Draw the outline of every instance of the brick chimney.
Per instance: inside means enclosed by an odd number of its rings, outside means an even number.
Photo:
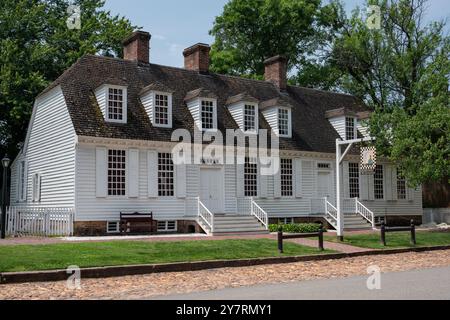
[[[201,43],[198,43],[188,48],[183,51],[184,61],[184,65],[185,69],[190,70],[197,71],[200,73],[209,73],[209,53],[211,49],[209,45]]]
[[[265,69],[265,74],[264,76],[266,81],[272,82],[280,91],[284,91],[287,87],[287,64],[288,60],[286,57],[279,55],[268,59],[264,61]]]
[[[135,61],[148,64],[149,63],[150,49],[150,41],[151,37],[150,33],[142,31],[135,31],[123,41],[123,49],[124,59],[127,60]]]

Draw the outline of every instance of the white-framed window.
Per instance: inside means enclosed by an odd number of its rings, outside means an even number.
[[[258,120],[257,113],[257,106],[253,104],[245,104],[244,107],[244,132],[257,132],[257,125],[258,127],[257,118]]]
[[[286,225],[288,224],[292,224],[294,223],[294,219],[291,217],[286,217],[284,218],[278,218],[278,224]]]
[[[40,202],[41,198],[41,177],[40,173],[34,173],[32,177],[32,201],[35,202]]]
[[[126,196],[126,150],[112,149],[108,149],[108,196]]]
[[[177,221],[158,221],[157,226],[157,231],[160,232],[173,232],[177,231]]]
[[[358,198],[360,197],[359,190],[359,163],[349,163],[349,194],[350,198]]]
[[[293,196],[293,166],[292,159],[281,159],[281,195],[285,197],[289,197]]]
[[[382,165],[377,165],[375,170],[374,177],[374,198],[377,199],[384,199],[384,182],[383,184],[384,176],[384,169]]]
[[[406,199],[407,197],[406,180],[403,174],[400,169],[397,169],[397,199],[402,200]]]
[[[208,130],[217,129],[217,112],[214,100],[210,100],[202,99],[200,103],[200,108],[201,126],[202,130]]]
[[[170,94],[159,92],[154,92],[154,119],[153,124],[158,127],[172,127],[172,97]]]
[[[351,117],[346,117],[345,120],[346,139],[347,140],[351,140],[356,139],[356,132],[355,127],[356,129],[355,122],[355,118]]]
[[[127,90],[125,87],[113,86],[107,86],[106,113],[106,118],[108,122],[126,123],[127,119]]]
[[[291,135],[291,127],[290,110],[287,108],[278,108],[278,126],[279,136],[284,137],[290,137]]]
[[[256,159],[246,157],[245,159],[244,170],[244,192],[246,197],[256,197],[258,192],[258,167]]]
[[[19,166],[18,183],[18,200],[20,201],[24,201],[26,200],[26,196],[27,190],[26,191],[27,173],[27,165],[25,160],[23,160],[19,162]]]
[[[108,221],[107,224],[107,233],[118,233],[120,231],[119,228],[120,225],[118,221]]]
[[[172,153],[158,153],[158,194],[163,197],[174,196],[174,168],[172,156]]]

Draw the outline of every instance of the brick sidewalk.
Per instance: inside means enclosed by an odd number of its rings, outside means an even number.
[[[324,241],[324,248],[327,249],[336,251],[344,253],[349,253],[362,252],[373,251],[374,249],[363,248],[350,245],[341,243],[337,243],[328,241]],[[288,240],[288,241],[296,243],[300,245],[302,245],[312,247],[318,247],[318,240],[308,239],[302,238],[300,239],[292,239]]]

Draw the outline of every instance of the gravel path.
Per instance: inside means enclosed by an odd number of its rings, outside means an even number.
[[[275,265],[256,266],[240,268],[228,268],[198,271],[153,274],[141,276],[129,276],[117,278],[81,280],[81,290],[68,290],[65,281],[52,283],[38,283],[0,286],[0,300],[5,299],[138,299],[144,297],[153,297],[170,294],[179,294],[225,288],[246,286],[258,284],[283,283],[315,279],[340,278],[367,274],[367,267],[373,265],[379,266],[382,272],[401,271],[450,266],[450,250],[428,252],[358,257],[336,260],[314,261]]]

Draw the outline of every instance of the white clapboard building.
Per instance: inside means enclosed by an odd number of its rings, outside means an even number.
[[[287,85],[286,76],[286,59],[280,56],[266,59],[265,82],[209,72],[209,45],[197,44],[183,51],[185,62],[184,69],[152,64],[149,60],[149,33],[138,31],[124,41],[124,59],[86,55],[80,59],[43,92],[36,99],[24,146],[12,166],[11,209],[32,212],[56,212],[63,208],[73,213],[70,229],[78,235],[116,233],[119,227],[120,212],[152,212],[157,222],[158,232],[182,232],[203,231],[209,234],[252,233],[266,232],[268,223],[312,222],[321,221],[336,226],[336,176],[335,147],[336,139],[353,139],[368,135],[363,123],[370,115],[363,103],[353,96]],[[345,214],[345,229],[368,228],[383,219],[405,222],[412,218],[420,221],[422,214],[422,188],[411,189],[394,164],[378,159],[374,175],[361,175],[359,166],[360,156],[356,148],[345,157],[342,167],[342,209]],[[280,169],[274,175],[262,175],[260,163],[247,156],[243,164],[225,163],[204,157],[200,163],[174,164],[171,151],[176,143],[170,140],[175,129],[185,129],[193,134],[195,128],[201,131],[219,130],[225,135],[227,129],[242,130],[248,137],[264,129],[279,138],[279,155]]]

